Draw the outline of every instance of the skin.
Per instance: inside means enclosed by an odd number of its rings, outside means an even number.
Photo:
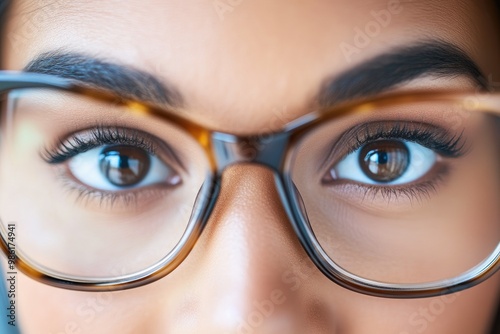
[[[456,44],[470,54],[485,73],[500,79],[500,46],[497,35],[491,32],[499,30],[488,1],[415,1],[401,4],[402,9],[369,45],[351,57],[346,57],[339,47],[343,41],[352,44],[355,27],[364,27],[372,18],[369,11],[387,8],[387,1],[354,0],[350,1],[242,1],[229,12],[217,13],[211,1],[132,1],[125,2],[107,1],[64,2],[49,9],[40,8],[39,2],[16,1],[9,14],[1,69],[19,70],[40,53],[61,48],[100,56],[147,71],[174,84],[188,98],[185,108],[191,117],[201,124],[230,132],[251,133],[276,130],[288,122],[308,112],[313,98],[325,76],[335,75],[392,47],[420,40],[424,36],[434,36]],[[169,276],[144,287],[107,294],[77,292],[53,288],[36,282],[20,274],[18,285],[18,308],[23,333],[196,333],[236,333],[244,321],[266,301],[275,300],[273,308],[252,333],[487,333],[499,299],[500,275],[496,275],[481,285],[453,295],[426,299],[404,300],[376,298],[354,293],[334,284],[315,268],[300,245],[290,225],[273,186],[272,174],[264,168],[240,164],[227,170],[223,180],[221,195],[207,227],[190,256]],[[419,80],[409,86],[471,89],[470,83],[462,81]],[[465,183],[447,191],[465,202],[465,196],[459,195]],[[431,310],[438,305],[445,305],[438,315]],[[32,30],[26,33],[26,22],[35,22]],[[486,171],[478,182],[488,183]],[[461,218],[450,214],[450,222]],[[23,36],[13,41],[9,36]]]

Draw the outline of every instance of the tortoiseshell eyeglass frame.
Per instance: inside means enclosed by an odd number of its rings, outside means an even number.
[[[207,196],[197,215],[189,224],[181,240],[173,251],[156,264],[140,272],[107,280],[83,279],[49,271],[29,261],[20,250],[15,251],[15,266],[26,275],[42,283],[61,288],[84,291],[114,291],[142,286],[160,279],[174,270],[189,254],[202,232],[216,203],[221,178],[226,167],[238,163],[251,163],[263,165],[273,171],[276,187],[291,224],[304,249],[319,270],[332,281],[350,290],[367,295],[392,298],[416,298],[436,296],[455,292],[475,286],[495,274],[500,268],[500,241],[492,254],[480,264],[456,278],[421,284],[391,284],[364,279],[344,270],[329,258],[315,237],[311,227],[302,212],[290,174],[291,152],[303,136],[328,121],[351,114],[375,112],[382,107],[421,101],[432,102],[445,102],[459,105],[471,112],[485,112],[500,116],[500,93],[456,92],[417,92],[389,94],[379,97],[357,101],[350,101],[309,113],[284,126],[282,131],[248,136],[241,136],[212,130],[160,107],[118,96],[110,92],[92,88],[72,80],[53,76],[32,73],[0,71],[0,102],[10,91],[18,89],[47,88],[77,93],[106,102],[118,103],[131,112],[152,116],[175,125],[193,137],[203,149],[209,162],[212,176],[203,187]],[[5,256],[9,256],[7,232],[4,224],[0,224],[1,247]]]

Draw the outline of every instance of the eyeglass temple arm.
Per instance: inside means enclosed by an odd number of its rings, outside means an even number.
[[[62,78],[42,74],[21,72],[9,71],[0,71],[0,92],[2,92],[13,89],[32,88],[45,88],[55,87],[65,89],[69,89],[75,85],[69,80]]]

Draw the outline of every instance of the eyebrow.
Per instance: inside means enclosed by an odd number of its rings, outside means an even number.
[[[465,77],[471,80],[481,90],[488,89],[487,80],[480,70],[478,65],[461,49],[454,45],[443,41],[425,41],[410,46],[400,47],[375,57],[348,70],[335,77],[325,80],[316,99],[321,107],[326,107],[344,101],[379,94],[397,86],[425,76],[440,78],[450,78]]]
[[[466,77],[473,81],[480,89],[488,89],[487,81],[477,65],[463,50],[452,44],[442,41],[432,40],[394,49],[370,59],[336,76],[329,78],[322,84],[316,99],[321,107],[327,107],[346,100],[366,97],[382,93],[396,86],[425,76],[454,78],[459,77]],[[54,52],[40,54],[25,67],[24,71],[45,74],[56,75],[64,78],[73,79],[95,87],[112,91],[121,96],[147,102],[174,107],[179,107],[183,102],[183,96],[171,85],[165,83],[153,75],[141,70],[78,53]]]
[[[68,79],[72,79],[95,88],[108,90],[123,97],[170,107],[179,107],[183,100],[181,94],[170,85],[163,82],[158,78],[153,75],[141,70],[78,53],[48,52],[38,56],[25,67],[23,71],[57,76]]]

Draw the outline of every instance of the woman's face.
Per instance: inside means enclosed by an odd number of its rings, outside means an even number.
[[[335,88],[339,98],[346,98],[357,88],[351,83],[357,77],[363,87],[378,87],[364,93],[381,94],[377,82],[395,75],[387,66],[383,75],[365,64],[378,56],[377,67],[392,58],[393,68],[409,68],[416,63],[426,71],[387,86],[383,91],[435,90],[439,89],[477,91],[478,78],[466,71],[448,72],[421,57],[411,57],[425,41],[441,41],[460,47],[479,66],[493,87],[500,79],[498,25],[495,9],[490,1],[420,0],[363,0],[267,1],[261,0],[149,1],[74,1],[56,0],[47,4],[35,1],[15,0],[9,11],[3,45],[2,69],[20,70],[43,54],[79,54],[138,69],[165,83],[182,98],[182,106],[177,112],[205,126],[232,133],[264,133],[278,130],[291,121],[310,112],[318,100],[318,93],[326,81],[352,70]],[[18,314],[23,333],[320,333],[487,333],[499,300],[500,278],[498,274],[476,287],[447,296],[409,300],[376,298],[349,291],[333,283],[315,268],[301,246],[283,209],[270,170],[249,164],[233,166],[225,171],[219,198],[206,228],[192,252],[176,270],[161,280],[139,288],[111,293],[78,292],[54,288],[36,282],[20,274],[18,284]],[[498,178],[493,167],[498,158],[498,147],[484,144],[481,150],[452,159],[454,164],[437,188],[414,200],[391,200],[373,194],[369,202],[348,187],[336,192],[342,215],[361,220],[369,214],[384,230],[387,219],[411,217],[420,222],[442,222],[459,241],[472,234],[478,236],[476,249],[484,242],[484,230],[498,236],[498,229],[487,225],[498,212]],[[359,115],[340,120],[329,129],[341,134],[359,125],[388,120],[426,123],[459,131],[481,143],[492,143],[493,131],[484,115],[467,116],[468,128],[462,129],[455,116],[448,119],[438,112],[401,114],[394,110],[387,115]],[[343,237],[327,235],[355,249],[363,256],[373,251],[367,243],[351,244]],[[66,115],[66,123],[91,124],[94,114]],[[315,157],[323,152],[318,142],[310,141],[302,150],[305,157]],[[23,178],[24,184],[41,184],[51,180],[17,172],[9,177]],[[439,257],[446,247],[435,240],[429,240],[426,255]],[[373,258],[375,265],[362,267],[377,279],[389,273],[378,266],[379,259]],[[161,120],[137,126],[143,131],[161,135]],[[311,217],[329,203],[312,203]],[[60,200],[38,196],[40,205]],[[390,58],[387,53],[406,49],[411,51]],[[471,221],[478,222],[474,229],[466,230],[464,226]],[[59,129],[46,127],[44,131],[56,133]],[[373,76],[363,82],[363,73]],[[335,168],[330,177],[343,171]]]

